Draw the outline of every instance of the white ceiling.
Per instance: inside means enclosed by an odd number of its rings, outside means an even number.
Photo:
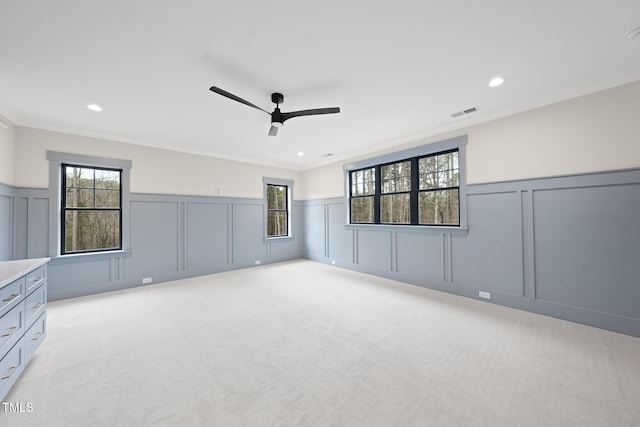
[[[640,0],[424,0],[416,1],[340,0],[238,0],[231,2],[204,0],[0,0],[0,113],[18,125],[47,129],[300,170],[428,136],[640,79],[640,39],[628,40],[624,33],[640,24]],[[208,91],[214,84],[270,111],[274,108],[269,95],[277,90],[285,95],[282,111],[339,106],[341,114],[296,118],[287,121],[276,137],[268,137],[269,115]],[[508,77],[501,88],[489,88],[487,83],[495,74]],[[453,119],[451,113],[476,105],[479,112]],[[85,109],[88,103],[99,103],[105,110],[99,114]]]

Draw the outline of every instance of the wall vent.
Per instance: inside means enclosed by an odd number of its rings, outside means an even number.
[[[476,112],[477,110],[478,112],[478,108],[477,106],[473,106],[473,107],[468,108],[461,111],[456,112],[451,114],[451,117],[455,118],[458,117]]]

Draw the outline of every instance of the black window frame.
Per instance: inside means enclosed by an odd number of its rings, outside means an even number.
[[[290,233],[289,227],[290,227],[290,217],[289,205],[290,189],[289,185],[285,184],[270,183],[266,183],[266,187],[267,199],[266,204],[267,220],[267,224],[266,237],[269,239],[289,237]],[[270,235],[268,226],[269,222],[269,213],[285,213],[285,234]],[[269,187],[283,187],[285,190],[284,205],[285,203],[284,209],[270,208],[268,195],[269,191]]]
[[[379,197],[379,201],[377,204],[374,200],[374,206],[377,206],[377,213],[376,218],[379,224],[392,225],[412,225],[413,214],[412,210],[413,206],[412,199],[413,201],[413,184],[415,181],[413,174],[415,167],[413,159],[403,159],[396,161],[388,162],[380,165],[376,165],[376,176],[378,177],[375,188],[376,188],[376,193],[373,197]],[[409,222],[391,222],[383,221],[382,215],[383,205],[382,199],[386,196],[402,195],[403,194],[408,194],[409,196],[410,209],[409,214]],[[385,167],[408,162],[409,163],[410,173],[409,177],[410,181],[409,190],[395,191],[384,191],[383,186],[383,176],[382,169]]]
[[[60,164],[61,181],[60,204],[60,255],[67,255],[91,253],[118,251],[122,250],[123,246],[123,169],[64,162]],[[118,239],[119,245],[116,247],[71,251],[66,251],[66,213],[69,211],[113,211],[118,212],[119,225],[118,226]],[[67,167],[89,169],[94,170],[93,188],[94,198],[94,207],[67,207],[67,191],[67,180],[66,171]],[[119,176],[118,207],[95,207],[95,192],[96,188],[95,181],[95,170],[118,172]]]
[[[417,157],[416,160],[416,168],[417,170],[415,175],[416,179],[416,210],[418,225],[427,226],[435,226],[440,227],[444,226],[459,227],[461,223],[460,190],[461,185],[460,178],[460,168],[459,159],[460,153],[458,148],[452,149]],[[445,169],[448,170],[458,170],[458,185],[453,186],[437,187],[425,189],[420,189],[420,175],[419,166],[420,160],[433,157],[454,153],[457,153],[458,167],[453,169]],[[448,191],[456,190],[457,194],[456,198],[457,204],[457,223],[424,223],[420,222],[419,217],[420,216],[419,207],[420,194]],[[436,174],[445,171],[443,170],[437,169]]]
[[[379,182],[378,178],[379,174],[379,168],[372,166],[357,169],[349,172],[349,202],[350,210],[349,223],[358,224],[374,224],[379,222],[380,213],[379,206],[379,198],[374,198],[379,189]],[[371,169],[374,169],[374,192],[372,193],[353,195],[353,173],[358,172],[363,172]],[[352,207],[351,200],[366,199],[370,199],[373,198],[373,222],[353,222]]]
[[[464,185],[460,172],[462,166],[460,159],[461,154],[460,145],[456,147],[422,154],[358,168],[347,170],[348,176],[348,199],[349,207],[348,224],[356,226],[361,225],[408,226],[431,227],[450,227],[461,228],[467,225],[462,225],[462,216],[463,208],[461,202],[462,186]],[[419,161],[423,159],[448,154],[454,152],[458,153],[458,185],[426,189],[420,189],[420,180]],[[419,214],[419,194],[440,191],[451,191],[457,189],[457,223],[420,223]],[[410,162],[410,189],[405,191],[382,192],[382,167],[405,162]],[[384,195],[409,194],[410,211],[409,216],[409,222],[383,222],[381,216],[382,204],[381,200]],[[353,195],[353,173],[374,168],[375,180],[375,193],[371,195]],[[374,197],[374,209],[373,222],[354,222],[351,213],[352,200],[363,197]]]

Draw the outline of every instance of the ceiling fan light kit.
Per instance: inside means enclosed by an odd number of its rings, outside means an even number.
[[[291,118],[304,116],[339,113],[341,108],[335,107],[329,108],[313,109],[290,112],[281,112],[279,105],[284,102],[284,96],[280,93],[276,92],[271,94],[271,101],[276,104],[274,111],[270,113],[254,104],[215,86],[213,86],[209,89],[213,92],[256,109],[263,111],[271,116],[271,127],[268,133],[269,136],[277,136],[278,128],[282,127],[285,121]]]

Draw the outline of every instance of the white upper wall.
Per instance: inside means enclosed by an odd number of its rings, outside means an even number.
[[[14,167],[15,145],[15,128],[12,123],[0,115],[0,119],[9,127],[5,128],[0,124],[0,183],[3,184],[12,186],[15,184],[14,177]]]
[[[640,166],[640,80],[636,82],[540,108],[476,126],[471,130],[467,152],[468,183],[478,183],[631,168]]]
[[[29,188],[47,188],[49,164],[46,158],[46,151],[53,151],[129,160],[132,161],[130,192],[135,193],[149,193],[254,198],[263,198],[263,177],[287,179],[294,181],[294,199],[300,199],[301,193],[300,172],[190,154],[81,136],[21,127],[17,127],[15,138],[15,186]],[[219,195],[214,189],[220,189]]]
[[[343,162],[303,171],[304,189],[301,199],[306,200],[344,196],[343,164],[438,141],[460,135],[468,135],[467,156],[467,183],[472,184],[563,175],[640,167],[640,80],[632,83],[473,126],[453,132],[424,139],[383,151],[368,154]]]

